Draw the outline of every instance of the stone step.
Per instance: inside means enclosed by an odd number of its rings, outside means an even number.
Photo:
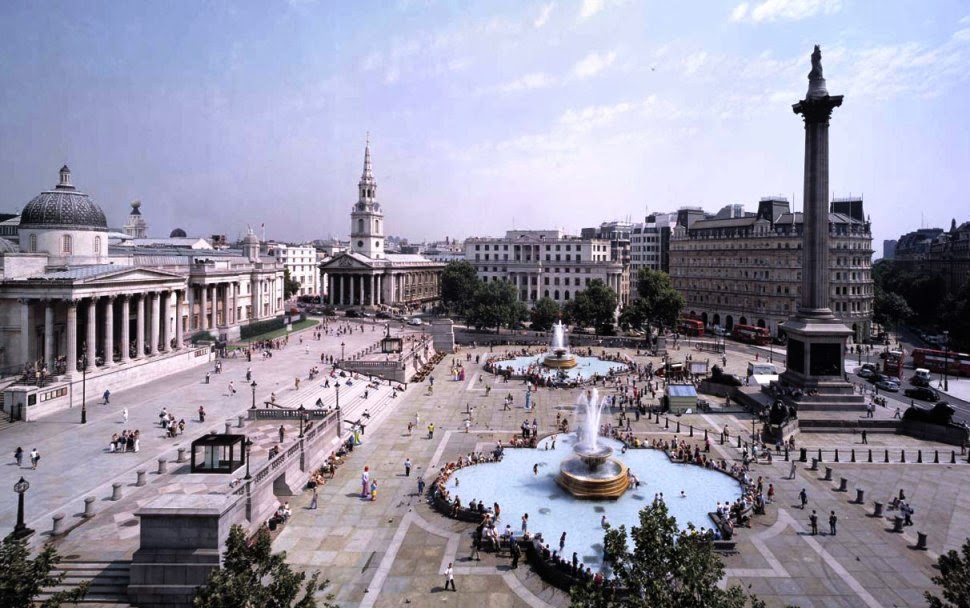
[[[64,560],[55,568],[53,575],[64,574],[64,578],[59,585],[44,590],[38,598],[42,601],[46,599],[54,592],[73,589],[83,581],[89,581],[88,593],[80,603],[87,605],[128,606],[127,588],[130,580],[130,562],[117,562],[73,560]]]

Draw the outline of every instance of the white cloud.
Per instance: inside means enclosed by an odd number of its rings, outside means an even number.
[[[586,19],[593,16],[604,8],[605,0],[583,0],[580,12],[580,19]]]
[[[361,69],[365,71],[370,71],[378,69],[383,65],[383,56],[379,51],[374,51],[367,55],[363,60],[361,64]]]
[[[591,106],[578,110],[569,109],[560,116],[559,123],[565,127],[577,130],[584,131],[607,125],[614,121],[617,117],[633,110],[635,106],[628,102],[622,102],[612,105]]]
[[[759,23],[779,21],[796,21],[822,14],[828,15],[839,12],[842,7],[842,0],[764,0],[759,4],[752,6],[747,2],[740,3],[732,11],[730,20],[736,22],[745,21],[755,23]]]
[[[575,64],[572,71],[577,78],[584,79],[596,75],[611,66],[616,58],[616,52],[612,51],[607,53],[592,52]]]
[[[552,86],[556,83],[556,79],[549,75],[544,73],[530,73],[508,83],[499,86],[498,91],[506,93],[545,88]]]
[[[703,51],[699,51],[690,55],[683,60],[684,69],[686,74],[690,75],[694,74],[703,67],[708,60],[708,54]]]
[[[541,7],[540,12],[533,24],[536,29],[542,28],[548,21],[555,6],[555,2],[551,2]]]

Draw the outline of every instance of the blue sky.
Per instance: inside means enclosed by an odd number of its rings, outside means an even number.
[[[625,0],[442,2],[419,0],[372,2],[193,2],[0,2],[0,210],[18,210],[38,192],[54,185],[60,164],[70,164],[76,184],[102,204],[112,225],[122,225],[132,199],[140,199],[153,236],[165,236],[177,225],[192,234],[240,234],[248,224],[266,224],[267,237],[294,240],[346,235],[368,130],[388,232],[416,239],[501,234],[509,228],[579,228],[612,219],[642,220],[645,213],[698,204],[711,212],[733,202],[753,210],[761,195],[785,194],[802,208],[803,125],[790,106],[805,95],[812,44],[821,44],[829,93],[846,95],[831,124],[831,188],[837,197],[863,193],[876,244],[910,230],[970,219],[967,191],[970,160],[970,3],[953,1],[763,0],[720,2],[641,2]]]

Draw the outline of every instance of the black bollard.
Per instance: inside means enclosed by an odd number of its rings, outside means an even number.
[[[680,420],[677,420],[676,434],[677,433],[679,434],[681,431],[681,425]]]
[[[720,445],[724,445],[725,441],[725,437],[723,432],[721,432],[720,435]]]
[[[887,448],[885,451],[885,457],[884,461],[885,463],[889,463],[890,462],[889,457],[889,452]]]
[[[839,492],[847,492],[847,479],[845,478],[840,478],[840,481]]]
[[[830,467],[825,467],[825,473],[824,480],[827,481],[831,481],[832,479],[832,468]]]
[[[905,451],[904,448],[901,452],[901,463],[905,463],[906,462],[906,458]]]
[[[669,429],[669,418],[665,417],[665,429]]]
[[[864,489],[856,489],[857,494],[855,502],[857,503],[855,504],[864,504]]]
[[[818,450],[818,461],[821,462],[823,461],[822,454],[822,450],[820,447]]]
[[[838,448],[835,449],[834,460],[835,462],[839,462],[839,452]]]
[[[954,450],[951,450],[951,464],[955,464],[956,462],[956,455]]]
[[[784,458],[785,462],[788,462],[789,460],[789,451],[787,447],[785,449],[785,454]]]
[[[704,431],[704,435],[705,443],[708,439],[708,429],[705,429]]]
[[[803,447],[804,448],[800,448],[800,452],[799,461],[805,463],[803,462],[807,462],[807,449]]]
[[[927,536],[925,533],[917,531],[917,544],[915,547],[916,550],[923,550],[923,551],[927,550],[927,544],[926,546]]]
[[[873,517],[882,517],[883,513],[883,509],[884,505],[880,502],[874,502],[874,508]]]
[[[869,449],[868,452],[868,458],[867,462],[871,463],[873,462],[873,458],[872,449]]]
[[[939,453],[938,449],[934,451],[934,464],[939,464]]]
[[[694,430],[692,425],[690,425],[689,428],[689,437],[693,437],[694,435]]]
[[[917,463],[922,463],[923,461],[922,454],[922,450],[920,449],[918,450]]]
[[[854,463],[856,462],[856,457],[854,448],[852,449],[851,450],[851,462]]]
[[[742,446],[742,441],[740,435],[738,437],[738,444],[737,446],[739,450]]]
[[[818,469],[818,462],[816,458],[812,458],[811,470],[813,471],[817,471]]]
[[[894,517],[894,521],[893,532],[896,533],[903,533],[903,528],[904,518],[898,515]]]

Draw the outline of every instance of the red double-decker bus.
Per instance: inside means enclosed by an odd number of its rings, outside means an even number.
[[[680,319],[678,326],[678,332],[684,335],[695,337],[704,337],[704,333],[705,333],[703,321],[697,319],[685,318]]]
[[[732,330],[732,336],[735,340],[746,343],[760,345],[768,345],[771,341],[771,337],[768,329],[761,327],[736,324]]]
[[[945,368],[948,375],[970,376],[970,355],[961,352],[936,350],[921,348],[915,348],[912,352],[914,367],[927,369],[935,373],[943,373]]]

